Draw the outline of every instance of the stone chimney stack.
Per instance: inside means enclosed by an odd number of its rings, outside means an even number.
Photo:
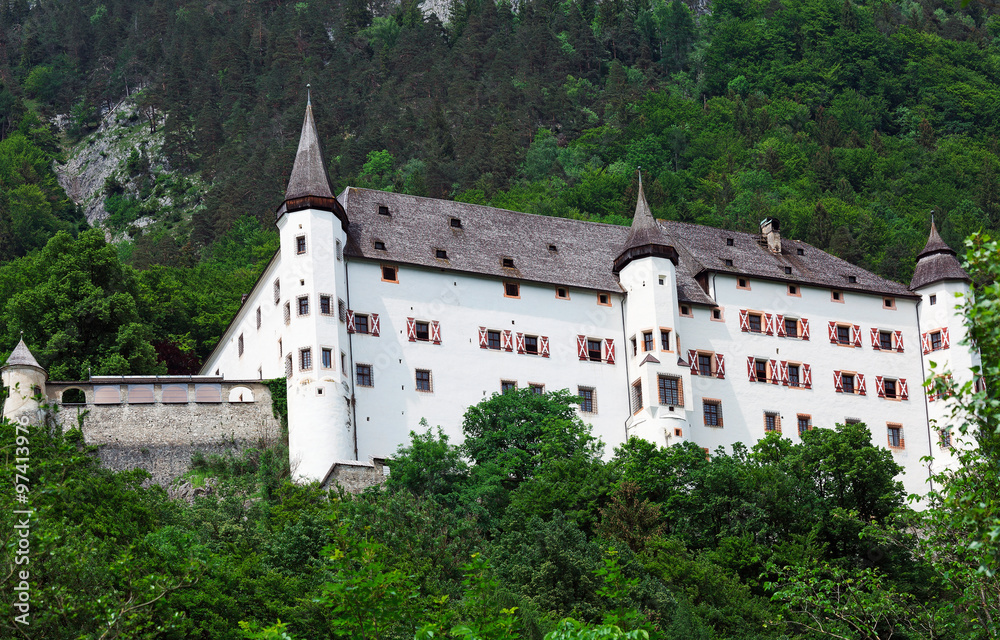
[[[781,244],[780,225],[779,220],[771,218],[767,218],[760,222],[761,238],[760,242],[762,246],[766,246],[773,254],[781,254]]]

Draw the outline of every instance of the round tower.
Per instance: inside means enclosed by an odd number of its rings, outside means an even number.
[[[0,378],[7,395],[3,409],[3,418],[23,423],[40,424],[43,420],[43,411],[41,404],[45,397],[46,389],[47,373],[35,359],[25,344],[22,338],[0,370]]]
[[[339,316],[349,305],[344,248],[347,243],[347,213],[334,196],[326,170],[310,99],[307,104],[297,152],[283,203],[276,212],[280,241],[280,267],[275,285],[275,296],[284,307],[285,319],[281,340],[287,384],[289,437],[289,455],[293,476],[305,480],[324,480],[335,461],[356,460],[356,440],[351,408],[353,394],[350,341],[345,324],[339,322]]]
[[[687,368],[679,365],[676,347],[679,314],[676,279],[677,252],[652,214],[645,197],[640,176],[637,204],[629,237],[612,267],[626,292],[625,309],[626,346],[632,414],[626,424],[627,435],[640,437],[662,446],[673,444],[689,439],[687,412],[693,405],[690,391],[690,375]]]

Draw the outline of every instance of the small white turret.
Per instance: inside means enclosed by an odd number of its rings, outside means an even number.
[[[45,396],[45,387],[47,379],[47,373],[34,358],[22,338],[0,370],[0,377],[7,394],[3,410],[3,418],[23,423],[40,424],[43,420],[43,410],[40,402]]]

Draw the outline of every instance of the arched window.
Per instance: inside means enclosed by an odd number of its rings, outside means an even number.
[[[119,385],[98,385],[94,387],[94,404],[117,404],[121,403],[121,389]]]
[[[245,402],[250,403],[254,402],[254,398],[253,391],[246,387],[238,386],[232,388],[229,393],[229,402],[232,403]]]
[[[188,403],[188,389],[187,385],[182,385],[172,384],[170,385],[163,385],[162,390],[162,403]]]
[[[196,385],[195,394],[195,403],[221,403],[221,384],[200,384]]]
[[[76,388],[71,388],[64,391],[61,398],[62,405],[81,404],[86,404],[86,398],[85,393],[82,389]]]
[[[128,390],[128,404],[149,404],[154,403],[153,385],[129,385]]]

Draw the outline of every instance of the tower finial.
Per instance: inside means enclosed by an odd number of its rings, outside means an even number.
[[[642,185],[642,177],[641,166],[638,166],[637,168],[638,172],[639,182],[640,188]]]
[[[311,106],[311,84],[307,83],[307,106]]]
[[[934,210],[931,210],[932,225],[935,225],[935,214]]]

